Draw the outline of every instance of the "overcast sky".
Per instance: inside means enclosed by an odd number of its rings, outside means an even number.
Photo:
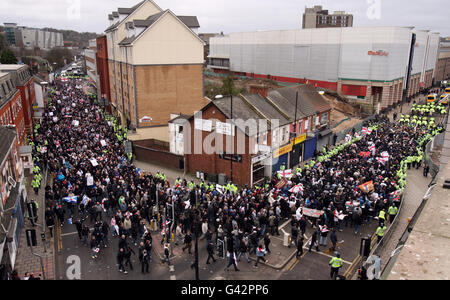
[[[414,26],[418,29],[426,29],[436,32],[440,32],[442,36],[450,36],[450,27],[448,19],[450,15],[450,7],[447,0],[318,0],[188,0],[154,0],[163,9],[169,9],[178,15],[194,15],[198,17],[201,27],[199,32],[222,32],[227,33],[260,30],[301,29],[302,16],[305,6],[321,5],[330,11],[343,10],[354,15],[354,27],[361,26]],[[58,29],[68,29],[101,33],[109,26],[107,15],[119,7],[130,7],[141,1],[139,0],[0,0],[0,23],[13,22],[23,26],[34,27],[50,27]]]

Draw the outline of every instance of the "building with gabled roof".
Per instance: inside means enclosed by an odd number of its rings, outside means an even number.
[[[109,15],[110,25],[105,31],[107,39],[109,74],[110,74],[110,101],[113,113],[121,117],[122,124],[133,130],[128,134],[128,139],[135,140],[155,139],[169,142],[169,138],[167,129],[170,116],[173,111],[192,114],[210,101],[204,97],[203,85],[204,43],[202,39],[198,37],[197,31],[200,26],[196,16],[177,16],[170,9],[163,10],[154,2],[150,0],[145,0],[130,8],[121,8]]]
[[[225,177],[240,185],[246,185],[260,184],[265,178],[269,178],[284,164],[287,169],[296,167],[301,162],[314,156],[314,152],[330,142],[328,136],[324,134],[328,129],[331,108],[312,85],[298,85],[269,91],[267,87],[261,86],[251,86],[250,92],[242,93],[234,97],[229,96],[211,101],[194,115],[190,116],[178,116],[171,119],[170,146],[171,152],[185,157],[185,170],[190,173],[198,173],[212,174],[211,178],[222,173],[221,178]]]

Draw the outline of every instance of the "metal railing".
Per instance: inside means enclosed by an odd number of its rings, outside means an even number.
[[[400,253],[415,225],[428,200],[431,195],[431,192],[434,188],[436,184],[434,184],[429,187],[420,204],[413,216],[409,222],[407,227],[404,231],[395,248],[391,253],[391,255],[388,261],[381,272],[380,280],[386,280],[390,273]]]
[[[395,248],[391,253],[391,256],[380,272],[379,279],[386,279],[393,267],[398,256],[422,211],[435,185],[435,181],[440,167],[434,163],[429,154],[431,149],[431,145],[435,142],[436,137],[439,142],[441,137],[438,138],[439,134],[427,143],[424,159],[425,163],[430,165],[430,170],[434,170],[435,174],[431,173],[432,179],[428,189],[413,216],[409,221],[407,227],[404,231]],[[397,219],[401,212],[404,201],[404,193],[402,193],[400,199],[400,205],[399,210],[393,221],[390,225],[382,239],[372,248],[367,260],[362,265],[370,264],[370,258],[374,256],[379,257],[379,254],[383,249],[385,242],[389,240],[398,224]],[[375,233],[372,237],[371,245],[373,245],[375,237]]]

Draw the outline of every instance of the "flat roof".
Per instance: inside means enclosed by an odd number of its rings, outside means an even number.
[[[22,65],[18,64],[0,64],[0,70],[17,70],[21,68],[27,67],[27,65],[21,64]]]

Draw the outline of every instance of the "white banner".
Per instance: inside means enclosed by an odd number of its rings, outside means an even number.
[[[98,165],[98,163],[96,159],[94,158],[90,160],[91,163],[94,167]]]
[[[212,131],[212,122],[211,120],[195,119],[194,120],[194,126],[196,130],[198,130],[210,132]]]
[[[233,125],[229,123],[225,123],[218,121],[216,123],[216,132],[219,134],[230,135],[234,136],[234,126],[231,126]]]

